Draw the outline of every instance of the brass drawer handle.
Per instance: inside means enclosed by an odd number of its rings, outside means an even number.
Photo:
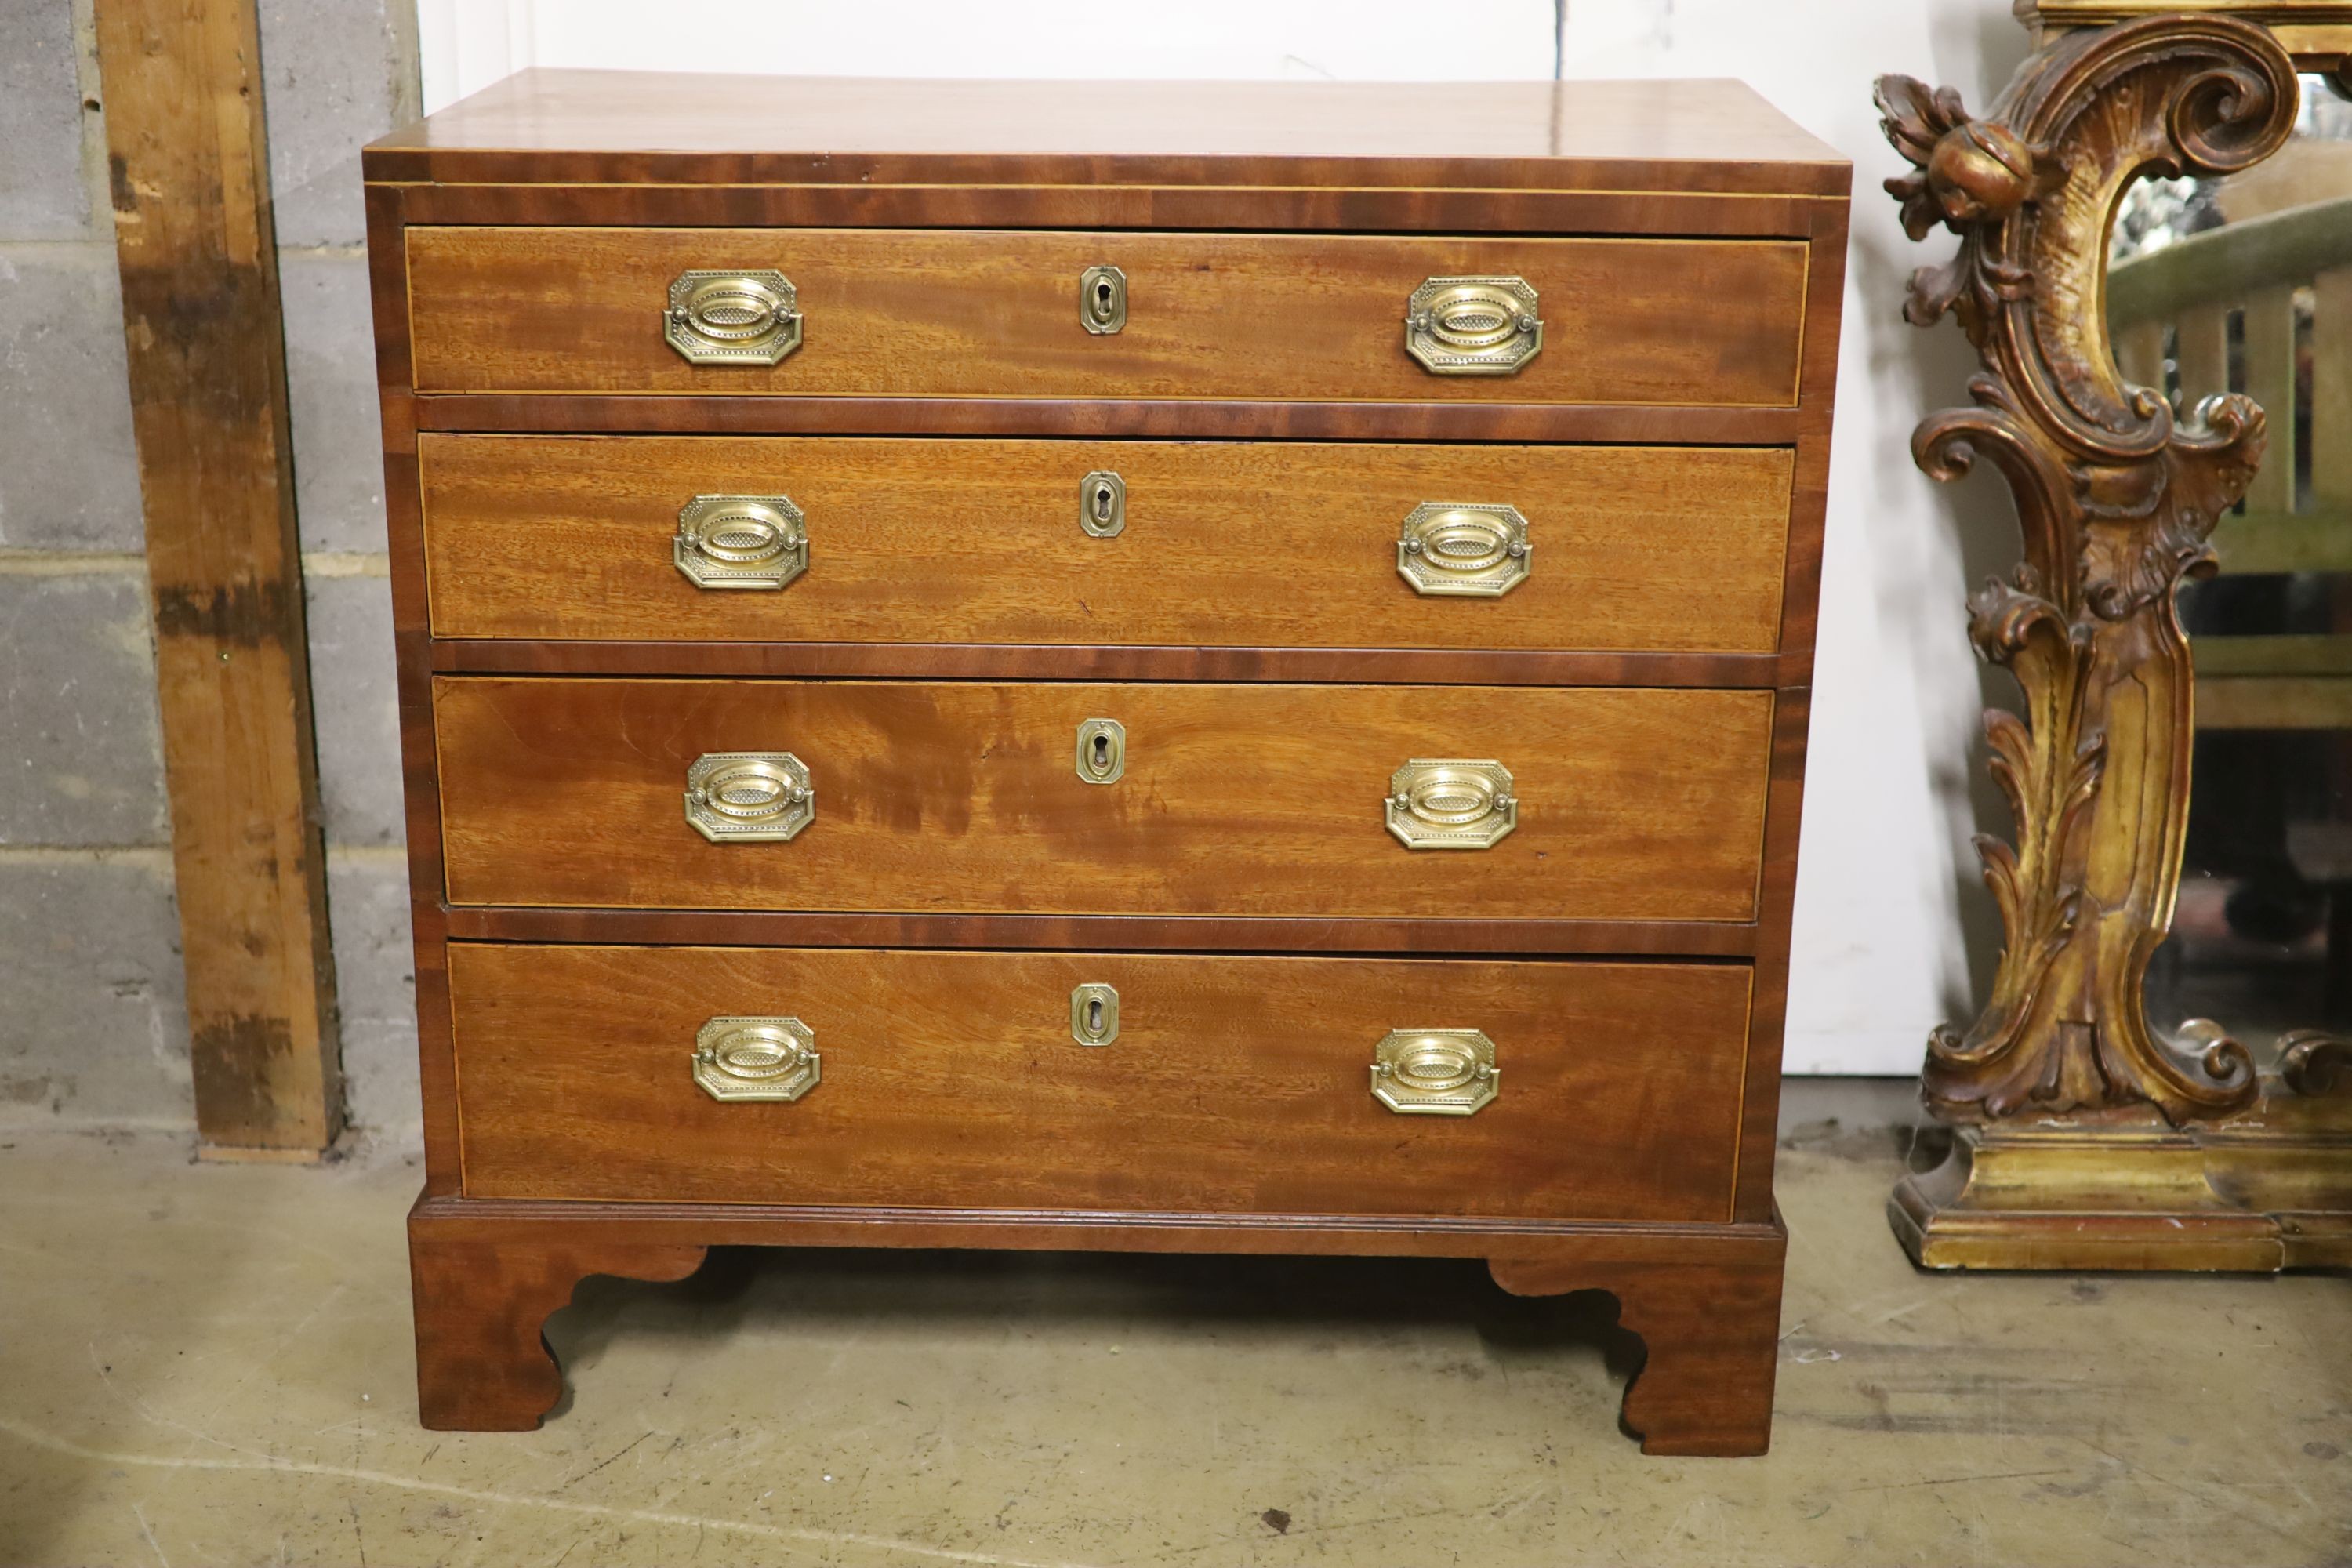
[[[1387,829],[1410,849],[1485,849],[1498,842],[1516,828],[1517,807],[1511,773],[1496,760],[1412,759],[1393,773],[1384,807]]]
[[[1123,777],[1126,735],[1122,723],[1108,718],[1091,718],[1081,722],[1077,728],[1075,752],[1075,767],[1078,777],[1087,784],[1108,785]]]
[[[800,509],[786,496],[700,495],[680,510],[673,552],[677,568],[700,589],[780,590],[806,571],[808,558],[805,520]]]
[[[1402,526],[1397,550],[1397,571],[1421,595],[1499,597],[1528,578],[1531,570],[1527,519],[1510,505],[1425,501],[1408,514]]]
[[[1518,277],[1463,278],[1428,278],[1410,297],[1405,320],[1405,348],[1430,374],[1446,375],[1514,375],[1540,351],[1544,335],[1537,289]]]
[[[1117,266],[1098,265],[1087,268],[1080,277],[1079,310],[1081,322],[1088,333],[1097,335],[1118,334],[1126,324],[1128,310],[1126,274]]]
[[[664,321],[665,339],[683,358],[695,364],[773,365],[795,350],[802,342],[803,324],[793,284],[779,271],[762,269],[751,271],[690,270],[679,274],[669,286]]]
[[[1091,1047],[1108,1047],[1117,1039],[1119,1030],[1119,996],[1115,987],[1104,983],[1083,983],[1071,993],[1070,1006],[1071,1033],[1077,1044]]]
[[[1098,470],[1087,473],[1081,484],[1079,523],[1084,532],[1095,538],[1115,537],[1123,531],[1125,524],[1126,485],[1117,471]]]
[[[821,1081],[821,1057],[814,1047],[814,1032],[797,1017],[712,1016],[698,1031],[693,1058],[693,1079],[713,1100],[795,1102]]]
[[[1377,1044],[1370,1071],[1372,1096],[1394,1113],[1467,1117],[1494,1100],[1500,1090],[1494,1041],[1476,1029],[1443,1028],[1392,1031]]]
[[[688,768],[684,798],[686,820],[713,843],[789,841],[814,820],[814,787],[808,767],[792,753],[725,752],[702,754]]]

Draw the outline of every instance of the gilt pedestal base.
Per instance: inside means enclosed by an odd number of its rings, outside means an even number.
[[[2352,1267],[2352,1099],[2301,1097],[2277,1079],[2265,1079],[2254,1105],[2231,1119],[2184,1131],[2172,1129],[2150,1110],[1958,1130],[1945,1163],[1898,1183],[1887,1205],[1891,1226],[1916,1264],[1936,1269],[2272,1272],[2294,1268]]]

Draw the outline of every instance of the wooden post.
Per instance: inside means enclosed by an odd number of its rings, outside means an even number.
[[[203,1152],[221,1158],[312,1158],[341,1129],[341,1089],[299,556],[293,509],[281,315],[267,162],[257,16],[253,0],[97,0],[96,17],[134,423],[143,493],[160,700],[192,1037],[195,1108]]]

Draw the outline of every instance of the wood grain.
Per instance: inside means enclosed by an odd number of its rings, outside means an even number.
[[[409,899],[426,1195],[454,1194],[457,1187],[455,1068],[450,1050],[446,974],[446,909],[441,897],[439,805],[434,752],[425,587],[414,420],[415,400],[409,390],[404,279],[399,263],[404,199],[395,189],[371,187],[365,192],[370,299],[376,341],[375,366],[382,416],[389,573],[400,739],[403,818],[409,869]]]
[[[1723,921],[1441,919],[1430,920],[1105,915],[950,915],[847,911],[541,909],[469,906],[444,909],[436,902],[435,921],[451,939],[610,944],[1051,948],[1286,952],[1630,956],[1748,958],[1760,952],[1759,926]],[[1772,830],[1768,826],[1768,879]]]
[[[467,1194],[491,1197],[1722,1221],[1729,1208],[1749,979],[1745,966],[957,952],[488,946],[460,943],[450,950]],[[1473,1117],[1399,1116],[1369,1093],[1372,1047],[1393,1027],[1478,1027],[1496,1041],[1500,1092]],[[814,1032],[824,1079],[794,1103],[715,1101],[690,1077],[695,1032],[711,1016],[796,1016]],[[1083,982],[1110,983],[1120,995],[1119,1037],[1104,1047],[1080,1047],[1070,1035],[1070,991]]]
[[[1773,1181],[1782,1079],[1782,1052],[1790,978],[1793,896],[1797,875],[1811,692],[1805,689],[1785,689],[1777,693],[1757,926],[1753,929],[1754,981],[1742,1101],[1739,1173],[1733,1218],[1757,1224],[1769,1220],[1774,1213]]]
[[[1744,195],[1734,200],[1696,191],[1561,190],[1349,186],[1209,187],[1160,184],[427,184],[371,183],[403,196],[411,224],[663,227],[829,227],[1261,231],[1696,237],[1806,237],[1824,209],[1843,209],[1843,196]]]
[[[696,393],[781,395],[1165,397],[1789,405],[1795,401],[1807,245],[1788,241],[871,230],[715,230],[411,226],[406,232],[415,372],[419,391]],[[1426,277],[1524,276],[1541,294],[1546,345],[1517,375],[1432,376],[1403,351],[1406,299]],[[660,327],[669,282],[683,270],[778,268],[796,285],[804,344],[774,367],[692,365],[666,343]],[[1129,278],[1128,325],[1115,335],[1090,335],[1078,322],[1077,279],[1101,262],[1119,266]]]
[[[991,645],[929,643],[537,641],[435,639],[427,651],[432,669],[444,673],[569,674],[826,678],[922,678],[1000,680],[1249,681],[1329,684],[1369,677],[1406,684],[1670,687],[1788,687],[1809,682],[1812,667],[1810,647],[1777,654],[1616,652],[1559,650],[1416,649],[1372,647],[1324,648],[1120,645]]]
[[[1769,692],[1576,689],[634,680],[444,678],[434,682],[446,870],[452,903],[605,907],[1234,915],[1744,920],[1754,916],[1773,700]],[[1392,772],[1413,757],[1497,758],[1512,770],[1520,804],[1517,831],[1485,851],[1410,851],[1387,834],[1381,810]],[[789,750],[812,770],[817,819],[791,843],[708,843],[683,819],[683,779],[699,753]],[[1073,766],[1077,724],[1099,714],[1127,727],[1126,776],[1109,786],[1082,783]]]
[[[194,7],[156,0],[109,0],[96,7],[132,411],[146,521],[146,552],[156,636],[156,674],[182,939],[196,1120],[202,1152],[224,1158],[322,1152],[341,1126],[341,1094],[289,437],[282,327],[262,112],[257,18],[252,0]]]
[[[538,69],[523,71],[370,147],[365,166],[370,180],[755,184],[1167,184],[1218,186],[1436,185],[1716,192],[1843,192],[1848,163],[1736,80],[1420,83],[902,80]]]
[[[1296,403],[1202,399],[868,397],[521,393],[436,394],[409,399],[414,431],[586,434],[975,436],[1612,444],[1785,446],[1819,439],[1825,423],[1807,407],[1711,407],[1624,405],[1391,402]]]
[[[1642,1336],[1647,1355],[1624,1395],[1624,1423],[1643,1437],[1643,1453],[1660,1456],[1748,1457],[1768,1452],[1771,1430],[1785,1253],[1784,1234],[1779,1245],[1746,1248],[1747,1255],[1622,1265],[1599,1272],[1577,1254],[1537,1250],[1492,1258],[1489,1267],[1498,1284],[1517,1294],[1547,1295],[1595,1287],[1612,1291],[1620,1302],[1620,1324]]]
[[[1285,647],[1361,646],[1368,635],[1391,647],[1769,652],[1777,647],[1792,458],[1785,450],[1106,442],[427,436],[419,440],[433,627],[439,637]],[[705,590],[679,573],[671,557],[680,507],[700,494],[787,496],[807,518],[810,569],[782,591]],[[1419,595],[1396,569],[1399,525],[1419,504],[1435,500],[1513,505],[1528,519],[1530,575],[1501,598]],[[1093,538],[1079,528],[1079,481],[1093,470],[1114,470],[1125,480],[1125,529],[1115,537]]]
[[[412,1219],[409,1236],[420,1421],[428,1430],[534,1430],[562,1393],[562,1376],[541,1332],[545,1319],[570,1300],[580,1280],[593,1273],[668,1282],[685,1278],[699,1268],[707,1249],[696,1245],[661,1244],[630,1247],[583,1245],[547,1237],[449,1237]]]
[[[1825,526],[1847,247],[1847,208],[1825,205],[1815,210],[1806,300],[1806,338],[1798,416],[1801,425],[1792,440],[1795,459],[1780,646],[1785,652],[1801,653],[1807,662],[1807,673],[1790,675],[1783,684],[1809,685],[1811,655],[1814,645]]]

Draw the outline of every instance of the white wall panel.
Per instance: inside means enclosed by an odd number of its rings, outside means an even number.
[[[1085,0],[866,0],[860,4],[722,0],[420,0],[426,106],[438,107],[528,65],[685,71],[931,77],[1383,79],[1550,78],[1554,73],[1557,16],[1549,0],[1454,0],[1440,12],[1442,41],[1431,45],[1432,8],[1415,0],[1201,0],[1120,5]]]

